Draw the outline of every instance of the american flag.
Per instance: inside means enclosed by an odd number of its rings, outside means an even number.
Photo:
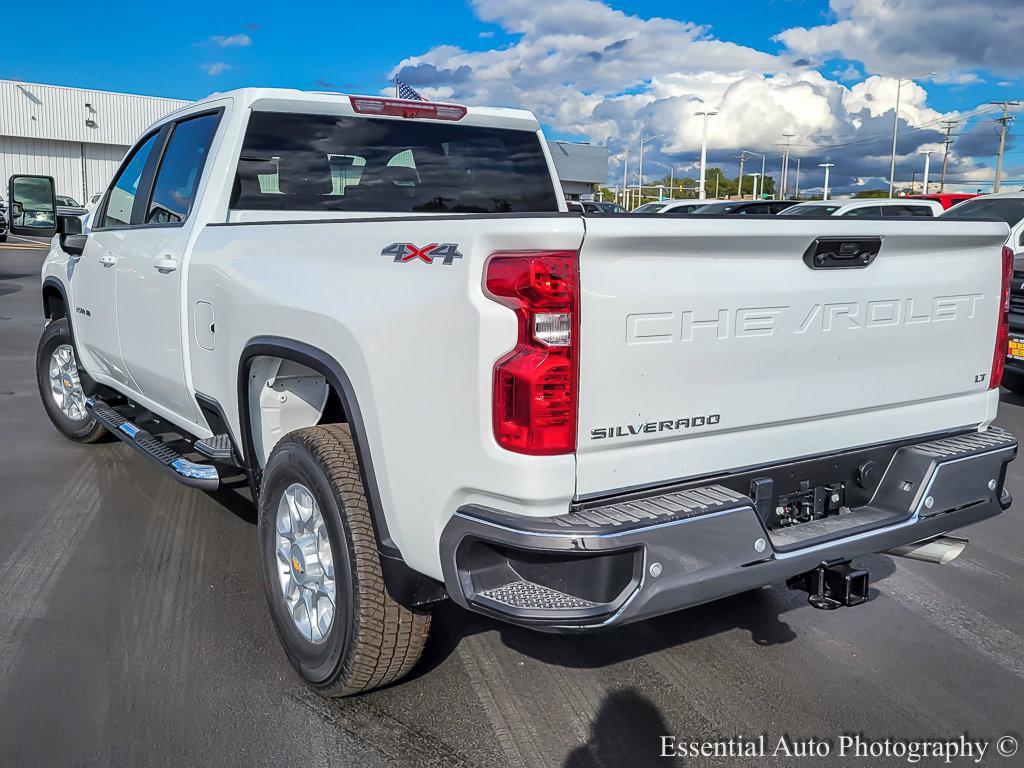
[[[407,100],[412,100],[427,101],[424,97],[413,88],[404,82],[396,79],[396,86],[398,97]]]

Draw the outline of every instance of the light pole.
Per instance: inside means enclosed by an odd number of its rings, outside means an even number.
[[[917,153],[923,155],[925,159],[922,187],[922,194],[927,195],[928,193],[930,159],[930,150],[922,150]]]
[[[781,184],[780,199],[785,199],[785,195],[788,184],[788,168],[790,144],[795,135],[792,133],[786,133],[782,135],[786,142],[782,144],[783,148],[783,165],[781,177]]]
[[[759,176],[761,179],[761,191],[763,194],[763,180],[766,174],[766,155],[754,152],[747,152],[745,153],[753,157],[760,157],[762,161],[760,174],[747,174],[753,176]],[[753,198],[757,199],[758,195],[758,191],[755,187]]]
[[[700,160],[700,169],[698,193],[698,198],[702,200],[706,199],[706,190],[705,186],[706,180],[707,129],[708,125],[708,117],[718,115],[717,111],[702,111],[693,114],[703,117],[702,142]]]
[[[894,184],[895,164],[897,145],[898,117],[902,82],[911,82],[918,77],[934,76],[936,73],[930,72],[912,77],[898,79],[897,84],[897,88],[896,101],[894,111],[893,130],[892,147],[889,178],[889,196],[891,199],[894,195]]]
[[[742,190],[743,186],[744,166],[746,155],[746,151],[741,151],[740,156],[733,156],[739,160],[739,171],[737,195],[740,200],[743,200]]]
[[[627,189],[628,171],[628,145],[624,149],[623,170],[622,203],[621,203],[622,207],[628,209]]]
[[[823,201],[828,199],[829,187],[829,178],[830,168],[834,167],[834,163],[823,163],[818,166],[824,169]]]
[[[799,156],[796,160],[796,179],[794,197],[795,199],[799,199],[800,183],[800,167],[801,159]]]
[[[644,178],[643,175],[643,170],[644,148],[645,144],[662,135],[663,134],[656,134],[649,137],[641,137],[640,141],[639,162],[638,203],[642,204]]]
[[[754,172],[750,174],[753,179],[753,199],[757,199],[758,195],[758,180],[764,175],[761,173]]]

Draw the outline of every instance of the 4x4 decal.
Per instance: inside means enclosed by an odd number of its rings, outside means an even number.
[[[417,260],[421,260],[429,264],[436,259],[442,259],[443,265],[452,265],[455,259],[460,259],[464,256],[458,251],[458,244],[452,243],[432,243],[421,248],[411,243],[394,243],[382,249],[381,255],[394,256],[394,263],[402,263]]]

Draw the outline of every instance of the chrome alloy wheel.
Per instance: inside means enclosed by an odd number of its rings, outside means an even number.
[[[50,359],[48,374],[52,398],[63,414],[72,421],[80,421],[86,418],[85,395],[80,382],[74,351],[71,345],[63,344],[55,349]]]
[[[311,492],[303,484],[293,483],[284,492],[279,501],[276,518],[278,570],[282,594],[287,610],[300,633],[314,644],[322,643],[331,629],[336,608],[336,587],[333,554],[323,516]]]

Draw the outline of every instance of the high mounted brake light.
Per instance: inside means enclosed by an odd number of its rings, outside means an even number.
[[[1004,246],[1002,250],[1002,276],[997,333],[989,384],[989,389],[995,389],[999,387],[1002,379],[1005,366],[1005,359],[1008,353],[1009,331],[1009,324],[1010,286],[1013,274],[1014,258],[1014,252],[1008,247]]]
[[[534,455],[564,454],[575,452],[578,399],[578,253],[571,251],[551,252],[501,252],[491,255],[485,269],[485,289],[490,298],[514,310],[518,319],[518,336],[516,346],[495,363],[493,378],[493,425],[495,440],[509,451]]]
[[[368,114],[382,116],[395,116],[410,119],[430,119],[454,121],[460,120],[467,115],[467,108],[460,105],[408,100],[353,96],[349,96],[350,102],[354,111],[361,114]]]

